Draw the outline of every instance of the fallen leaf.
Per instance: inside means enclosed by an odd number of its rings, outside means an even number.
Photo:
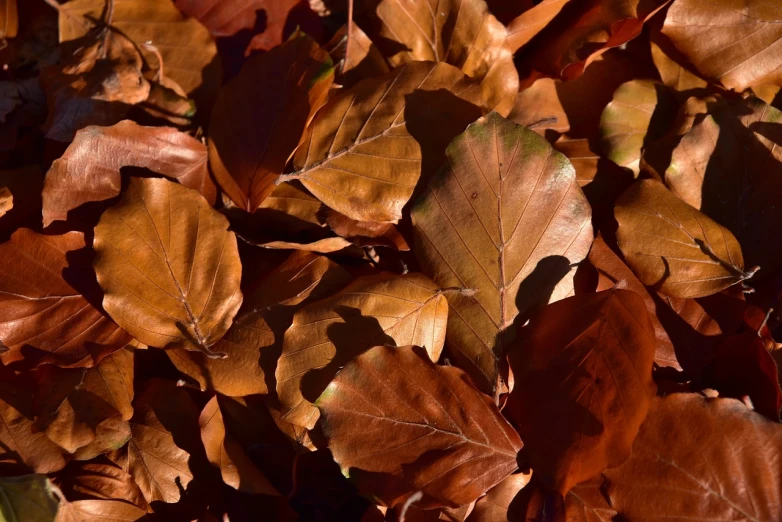
[[[196,192],[164,179],[134,178],[119,203],[104,212],[95,230],[94,248],[97,254],[94,265],[98,280],[104,292],[103,304],[106,311],[137,339],[146,344],[163,348],[171,344],[215,355],[210,347],[220,340],[228,329],[243,300],[240,289],[241,269],[235,235],[227,230],[227,220],[217,212]]]
[[[217,180],[223,189],[239,207],[251,212],[255,211],[274,188],[274,182],[302,141],[305,130],[315,114],[324,104],[333,81],[333,69],[329,55],[307,36],[299,32],[283,45],[264,54],[252,57],[236,77],[223,87],[213,110],[209,130],[209,152],[210,164]],[[265,95],[258,100],[257,91],[259,84],[265,85]]]
[[[689,298],[710,295],[749,278],[753,274],[744,271],[742,251],[737,241],[730,231],[715,222],[668,191],[663,184],[653,180],[640,180],[629,188],[618,201],[615,213],[619,226],[617,233],[618,245],[632,270],[644,284],[652,287],[671,297]]]
[[[652,512],[659,518],[677,518],[704,520],[775,520],[782,516],[782,486],[780,482],[779,451],[782,434],[778,423],[772,422],[746,408],[741,402],[730,399],[707,399],[691,394],[676,394],[663,398],[655,398],[647,420],[634,443],[632,457],[620,467],[606,471],[600,485],[598,498],[607,497],[616,516],[631,520],[647,517]],[[582,497],[581,502],[569,499],[568,516],[580,521],[602,509]]]
[[[327,209],[325,214],[324,221],[333,232],[358,246],[383,246],[409,252],[410,248],[404,238],[395,225],[388,223],[382,223],[353,220],[331,209]]]
[[[256,19],[260,10],[266,17],[266,24],[269,25],[269,10],[278,4],[292,3],[291,1],[285,2],[271,2],[267,0],[230,0],[213,3],[209,0],[174,0],[175,6],[188,16],[198,19],[210,32],[214,37],[222,37],[231,36],[243,30],[252,30],[256,24]],[[276,44],[282,43],[282,36]]]
[[[507,30],[489,11],[485,0],[365,0],[368,9],[374,11],[381,24],[378,30],[372,32],[372,37],[393,67],[416,61],[444,62],[460,68],[465,74],[481,83],[482,96],[487,109],[496,111],[506,116],[510,112],[519,87],[511,49],[507,42]]]
[[[224,482],[228,485],[244,493],[255,494],[277,495],[279,494],[264,475],[252,462],[237,442],[227,432],[217,398],[213,397],[204,407],[199,420],[201,431],[201,436],[209,461],[219,468]]]
[[[477,501],[474,509],[467,519],[467,522],[499,522],[512,520],[511,504],[518,493],[529,483],[532,472],[530,471],[525,473],[519,473],[511,475],[488,491],[486,495]]]
[[[129,39],[139,45],[149,42],[160,53],[141,47],[145,62],[156,65],[160,75],[169,77],[189,95],[195,98],[199,105],[215,95],[220,79],[220,67],[215,43],[206,28],[194,18],[186,19],[170,0],[113,0],[110,19],[104,21],[110,26],[107,41],[114,42]],[[71,0],[59,8],[60,17],[59,26],[60,41],[65,42],[85,36],[96,21],[102,21],[108,0]],[[162,64],[157,57],[162,55]]]
[[[695,68],[662,31],[663,19],[662,14],[650,23],[650,48],[653,61],[658,71],[663,84],[680,92],[706,88],[709,83],[698,75]]]
[[[186,134],[172,128],[160,127],[142,127],[131,121],[127,120],[110,127],[91,126],[77,131],[73,142],[59,159],[55,160],[47,173],[43,193],[43,205],[44,227],[57,220],[66,220],[68,212],[86,203],[110,199],[120,194],[121,180],[120,170],[125,167],[140,167],[179,181],[183,185],[198,191],[213,205],[216,199],[216,187],[210,178],[207,166],[207,150],[203,144]]]
[[[411,210],[416,242],[414,250],[423,268],[441,288],[456,287],[465,291],[447,293],[450,309],[447,338],[450,350],[457,364],[467,371],[482,391],[493,393],[497,376],[497,360],[502,357],[515,329],[511,328],[515,320],[521,325],[534,309],[567,296],[573,289],[574,265],[586,257],[592,240],[591,210],[575,179],[575,174],[570,162],[536,133],[492,113],[473,124],[447,147],[447,167],[431,181],[426,191]]]
[[[105,500],[120,500],[147,510],[148,506],[139,488],[130,475],[107,459],[103,458],[94,461],[82,462],[72,461],[56,475],[57,482],[66,497],[72,500],[88,500],[92,499]]]
[[[388,73],[390,69],[389,65],[376,45],[358,25],[351,21],[339,30],[325,47],[336,65],[336,83],[343,86],[350,87],[362,79]]]
[[[61,501],[54,492],[56,488],[45,475],[22,475],[15,477],[0,477],[0,514],[6,521],[45,522],[54,522]]]
[[[134,522],[145,517],[146,512],[136,506],[125,502],[114,500],[81,500],[70,502],[63,502],[60,506],[55,522],[100,522],[105,520]]]
[[[421,490],[436,505],[454,507],[472,502],[508,476],[517,468],[516,455],[522,445],[514,430],[501,415],[489,396],[481,394],[462,370],[435,365],[422,348],[377,346],[364,353],[345,366],[318,399],[317,405],[323,417],[323,430],[335,459],[345,474],[367,472],[391,476],[406,483],[409,493]],[[362,430],[354,429],[358,422]]]
[[[471,121],[478,117],[479,111],[476,106],[480,96],[476,85],[454,67],[443,63],[413,62],[404,65],[383,76],[363,80],[330,100],[317,114],[294,158],[295,173],[279,179],[297,179],[320,200],[330,207],[353,219],[361,221],[394,222],[401,218],[401,211],[411,196],[420,177],[432,172],[441,165],[442,148]]]
[[[680,198],[733,232],[741,245],[747,267],[762,267],[761,277],[771,273],[780,263],[782,248],[767,239],[782,233],[782,219],[775,203],[782,190],[780,162],[782,158],[782,136],[777,129],[782,120],[782,112],[755,98],[738,101],[731,106],[707,115],[687,132],[673,151],[670,165],[665,172],[665,182]]]
[[[531,466],[546,485],[565,495],[573,486],[625,461],[630,455],[633,441],[657,390],[651,376],[655,350],[655,333],[642,298],[628,290],[614,289],[597,293],[573,296],[543,308],[520,333],[508,355],[516,383],[507,403],[508,414],[515,422],[529,452]],[[565,328],[557,318],[573,318]]]
[[[782,29],[779,24],[782,8],[775,3],[762,0],[749,0],[740,3],[730,0],[718,0],[706,3],[695,0],[676,0],[669,8],[662,31],[695,66],[704,77],[711,81],[719,81],[729,89],[741,91],[753,85],[776,84],[782,81],[781,60],[777,52],[772,49],[782,38]]]
[[[538,3],[515,18],[508,25],[508,43],[511,49],[515,52],[525,45],[559,14],[562,9],[570,0],[543,0]]]
[[[0,355],[4,364],[27,359],[40,363],[53,363],[68,367],[91,367],[104,356],[122,348],[131,338],[105,315],[100,306],[100,291],[84,257],[85,241],[82,233],[72,232],[57,236],[42,235],[27,229],[19,229],[10,240],[0,245],[0,314],[3,318],[0,328],[0,340],[10,350]]]
[[[11,38],[15,38],[17,35],[19,23],[17,5],[16,0],[0,0],[0,39]]]
[[[0,187],[0,219],[9,211],[13,208],[13,194],[8,187]]]
[[[628,169],[637,177],[640,171],[640,161],[644,145],[660,137],[668,129],[673,116],[672,101],[667,98],[665,89],[659,84],[648,80],[635,80],[622,85],[615,91],[613,99],[604,110],[600,120],[601,148],[606,157],[618,165]]]
[[[312,429],[318,419],[318,410],[311,404],[325,388],[339,368],[370,347],[384,343],[401,346],[413,343],[424,347],[433,361],[438,360],[443,347],[448,307],[444,293],[426,277],[420,274],[398,275],[384,273],[379,275],[360,278],[332,297],[308,305],[294,315],[293,324],[286,332],[282,352],[276,369],[277,392],[284,411],[283,420]]]

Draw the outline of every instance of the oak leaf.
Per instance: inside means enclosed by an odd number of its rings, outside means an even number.
[[[243,299],[240,289],[241,268],[235,235],[227,230],[227,220],[211,208],[201,195],[192,190],[164,179],[134,178],[119,203],[104,212],[95,230],[94,248],[97,254],[94,265],[100,284],[104,291],[103,304],[106,311],[137,339],[146,344],[162,348],[172,344],[214,355],[210,347],[220,340],[228,329]]]
[[[449,145],[447,152],[448,163],[413,206],[411,212],[416,242],[414,250],[423,268],[441,288],[456,287],[466,291],[447,293],[450,307],[447,338],[455,362],[468,372],[481,390],[493,393],[497,376],[497,360],[503,356],[517,316],[525,317],[536,308],[566,296],[573,291],[574,265],[586,257],[593,237],[590,207],[576,181],[573,166],[544,139],[532,131],[492,113],[473,124]]]

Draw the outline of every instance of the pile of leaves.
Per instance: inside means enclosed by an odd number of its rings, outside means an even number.
[[[782,357],[782,118],[782,3],[771,0],[0,0],[0,400],[0,520],[25,522],[162,521],[489,521],[782,520],[782,396],[777,365]]]

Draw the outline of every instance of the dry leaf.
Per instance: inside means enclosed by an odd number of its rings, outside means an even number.
[[[317,111],[326,101],[333,79],[333,70],[330,57],[309,37],[299,32],[283,45],[267,53],[252,57],[237,76],[222,89],[213,110],[209,131],[209,146],[210,164],[221,187],[239,207],[251,212],[255,211],[274,188],[274,182],[301,142],[305,130]],[[257,90],[261,83],[268,89],[262,98],[258,99]]]
[[[56,488],[45,475],[24,475],[16,477],[0,477],[0,515],[6,521],[45,522],[53,522],[57,514],[60,501],[55,492]]]
[[[573,289],[574,265],[586,257],[592,240],[591,211],[568,160],[535,133],[493,113],[474,124],[452,142],[447,151],[448,165],[430,184],[427,190],[411,211],[416,239],[415,251],[424,269],[441,288],[456,287],[464,291],[448,293],[449,304],[448,343],[457,364],[467,371],[483,391],[493,393],[497,375],[497,360],[502,357],[513,332],[511,326],[521,313],[520,325],[535,308],[567,296]]]
[[[364,80],[333,98],[317,114],[294,158],[295,172],[284,179],[298,179],[319,199],[332,208],[353,219],[361,221],[394,222],[398,220],[420,177],[440,167],[443,147],[470,122],[480,115],[476,105],[480,98],[477,86],[454,67],[443,63],[413,62],[402,66],[383,76]]]
[[[277,365],[277,392],[284,411],[283,420],[312,429],[318,419],[318,411],[312,404],[340,367],[365,350],[379,344],[403,345],[414,344],[424,347],[433,361],[438,360],[443,347],[448,307],[444,293],[433,283],[420,273],[400,276],[385,273],[358,279],[333,297],[312,303],[295,314],[290,328],[286,331],[282,354]]]
[[[630,456],[632,444],[657,390],[651,376],[655,350],[655,335],[643,299],[631,291],[615,289],[597,293],[574,296],[545,307],[519,333],[519,337],[508,355],[516,384],[507,403],[508,414],[515,422],[529,452],[531,466],[542,482],[565,495],[575,485],[625,461]],[[558,319],[571,318],[566,328]]]
[[[210,347],[223,337],[241,304],[242,296],[240,289],[241,269],[235,235],[227,230],[227,220],[217,212],[196,192],[164,179],[131,179],[127,191],[119,203],[104,212],[95,231],[94,247],[97,255],[94,264],[100,285],[105,292],[103,302],[106,311],[137,339],[146,344],[163,348],[171,344],[215,355]]]
[[[522,446],[517,434],[503,418],[489,396],[481,394],[462,370],[435,365],[422,348],[378,346],[362,354],[344,368],[324,391],[316,403],[323,416],[323,429],[334,457],[346,475],[364,472],[389,475],[407,484],[409,494],[421,490],[436,505],[453,507],[469,503],[500,482],[516,469],[516,454]]]
[[[741,248],[731,232],[672,194],[660,182],[642,179],[629,188],[617,203],[615,213],[619,226],[617,237],[620,249],[632,270],[644,284],[672,297],[689,298],[710,295],[751,277],[752,272],[745,272]]]
[[[69,211],[89,202],[106,200],[119,195],[121,184],[120,170],[124,167],[141,167],[178,181],[183,185],[198,191],[213,205],[216,199],[216,187],[210,178],[207,166],[207,150],[203,144],[186,134],[171,128],[142,127],[131,121],[125,120],[111,127],[87,127],[77,132],[73,142],[59,159],[55,160],[47,174],[43,194],[43,205],[44,227],[57,220],[66,220]]]

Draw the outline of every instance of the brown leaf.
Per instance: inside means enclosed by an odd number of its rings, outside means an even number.
[[[381,23],[379,28],[370,35],[386,56],[389,63],[394,67],[415,61],[445,62],[460,68],[468,76],[480,82],[485,107],[505,115],[511,111],[519,85],[511,49],[507,43],[507,30],[489,11],[484,0],[365,0],[368,9],[373,10]]]
[[[13,194],[8,187],[0,187],[0,218],[2,218],[6,213],[12,209],[14,204],[13,199]]]
[[[148,506],[138,487],[130,475],[107,459],[101,458],[94,461],[82,462],[71,462],[56,475],[57,482],[64,494],[71,500],[88,500],[92,499],[115,500],[121,500],[147,510]]]
[[[31,474],[14,477],[0,477],[0,513],[5,521],[46,522],[53,522],[58,512],[61,498],[57,493],[57,487],[44,475]]]
[[[276,372],[278,396],[283,407],[283,420],[312,429],[318,419],[318,410],[311,404],[325,388],[339,368],[368,348],[383,343],[400,346],[414,343],[425,348],[433,361],[438,360],[443,347],[448,306],[444,295],[435,284],[421,274],[396,275],[385,273],[379,275],[359,278],[333,297],[312,303],[295,314],[291,327],[286,331],[282,355],[279,359]]]
[[[508,43],[511,49],[515,52],[525,45],[559,14],[562,9],[570,0],[543,0],[531,8],[522,13],[508,24]]]
[[[516,424],[529,452],[531,466],[545,484],[565,495],[573,486],[625,461],[630,456],[632,443],[657,390],[651,376],[655,349],[655,335],[643,300],[633,292],[618,289],[590,294],[577,295],[545,307],[520,331],[518,340],[508,355],[516,384],[508,400],[507,411]],[[572,318],[566,326],[559,318]]]
[[[631,520],[647,518],[651,512],[656,519],[671,518],[702,520],[778,520],[782,514],[782,486],[779,453],[782,441],[782,430],[778,423],[770,421],[746,408],[741,402],[730,399],[707,399],[691,394],[676,394],[663,398],[656,398],[634,444],[632,457],[620,467],[606,471],[598,486],[603,493],[595,498],[568,499],[568,520],[594,520],[593,515],[605,507],[594,502],[607,496],[616,518]]]
[[[119,203],[104,212],[95,231],[94,248],[97,254],[94,264],[99,282],[105,293],[103,303],[107,312],[141,342],[162,348],[170,344],[214,354],[209,348],[224,336],[241,304],[242,296],[240,289],[241,268],[235,235],[227,230],[227,220],[217,212],[196,192],[164,179],[134,178]]]
[[[274,188],[274,182],[303,139],[305,129],[316,113],[325,102],[333,80],[333,70],[329,56],[309,36],[299,33],[283,45],[264,54],[254,56],[245,64],[240,73],[221,90],[213,110],[209,131],[209,150],[210,164],[221,187],[240,208],[253,213]],[[258,97],[259,84],[264,86],[264,96]]]
[[[19,22],[18,17],[18,13],[16,0],[0,0],[0,38],[15,38],[17,35]]]
[[[146,512],[136,506],[122,501],[114,500],[80,500],[78,501],[61,503],[54,522],[102,522],[108,520],[134,522],[145,517]]]
[[[161,65],[155,52],[144,47],[143,51],[145,63],[156,65],[160,75],[169,77],[189,95],[194,96],[198,102],[209,100],[215,93],[220,81],[220,69],[216,46],[207,29],[193,18],[186,19],[170,0],[112,0],[111,19],[104,21],[112,27],[107,41],[129,40],[139,45],[149,42],[155,47],[164,61]],[[66,42],[86,35],[95,21],[101,20],[108,0],[71,0],[60,7],[60,42]]]
[[[250,30],[254,28],[258,11],[263,12],[266,16],[267,27],[269,23],[269,10],[277,5],[287,3],[264,0],[231,0],[214,3],[209,0],[174,0],[176,7],[188,16],[198,19],[210,32],[215,37],[231,36],[242,30]]]
[[[364,80],[333,98],[318,112],[294,158],[295,173],[283,179],[298,179],[319,199],[332,208],[353,219],[360,221],[397,222],[421,175],[430,174],[441,165],[442,151],[447,143],[469,123],[479,117],[479,109],[475,106],[480,98],[477,86],[454,67],[443,63],[413,62],[402,66],[383,76]]]
[[[260,364],[265,354],[277,341],[281,341],[267,322],[266,315],[272,308],[283,306],[292,307],[301,304],[312,296],[335,290],[347,283],[349,277],[345,271],[335,263],[324,257],[305,252],[298,252],[291,255],[281,267],[274,271],[260,287],[252,289],[248,295],[261,298],[247,297],[225,337],[215,345],[214,349],[227,355],[225,359],[211,359],[200,353],[183,350],[170,350],[166,352],[177,369],[197,381],[203,390],[210,389],[225,395],[235,397],[268,393],[267,379],[274,377],[265,375],[271,367]]]
[[[641,33],[644,22],[661,9],[670,0],[590,0],[583,2],[576,2],[566,6],[535,38],[534,43],[525,47],[517,56],[517,63],[521,64],[522,70],[530,70],[550,77],[572,80],[580,76],[595,57],[613,47],[621,46]]]
[[[219,468],[224,482],[228,485],[244,493],[255,494],[277,495],[279,494],[262,472],[258,469],[244,452],[241,446],[226,431],[222,413],[219,406],[217,397],[213,397],[205,406],[200,417],[201,436],[209,461],[215,466]]]
[[[516,469],[516,455],[522,444],[514,430],[501,415],[489,396],[481,394],[462,370],[435,365],[422,348],[377,346],[357,357],[344,368],[324,391],[316,403],[323,417],[323,429],[334,457],[345,474],[366,472],[390,476],[405,482],[409,493],[419,490],[432,499],[429,504],[451,507],[469,503],[500,482]]]
[[[390,223],[382,223],[353,220],[331,209],[327,209],[325,214],[324,221],[333,232],[358,246],[384,246],[408,252],[410,248],[396,226]]]
[[[100,306],[100,295],[87,259],[83,233],[71,232],[58,236],[44,236],[27,229],[19,229],[7,242],[0,244],[0,313],[4,321],[0,325],[0,341],[11,350],[0,355],[4,364],[26,359],[41,363],[53,363],[67,367],[91,367],[104,356],[124,346],[131,338],[105,315]],[[36,348],[30,352],[28,347]]]
[[[641,154],[645,144],[662,136],[670,124],[673,117],[673,105],[664,88],[658,83],[647,80],[633,80],[622,85],[615,91],[613,99],[603,111],[600,122],[601,148],[607,158],[615,163],[632,171],[635,176],[639,175]]]
[[[708,82],[697,74],[695,68],[677,48],[666,35],[661,32],[664,18],[662,14],[654,18],[650,25],[650,43],[652,59],[658,71],[663,84],[678,91],[685,91],[707,88]]]
[[[668,11],[662,31],[695,66],[704,77],[712,81],[719,81],[729,89],[741,91],[753,85],[778,84],[782,79],[780,55],[773,48],[782,37],[782,29],[778,23],[782,13],[782,7],[775,3],[762,0],[748,0],[739,4],[730,0],[717,0],[713,2],[701,2],[697,0],[676,0]]]
[[[493,393],[497,376],[497,363],[514,332],[511,326],[520,314],[519,325],[536,308],[566,296],[573,291],[574,265],[586,257],[592,240],[591,212],[569,161],[536,133],[492,113],[472,125],[452,142],[447,151],[448,165],[432,182],[411,210],[416,242],[414,250],[423,268],[441,288],[456,287],[465,291],[447,293],[449,302],[448,343],[456,362],[468,372],[481,390]]]
[[[656,180],[640,180],[629,188],[618,201],[615,213],[619,226],[617,233],[618,245],[629,265],[644,284],[652,287],[671,297],[689,298],[710,295],[751,277],[752,273],[745,272],[741,248],[733,235],[726,229],[675,196]]]
[[[47,173],[43,194],[44,227],[55,221],[67,219],[67,213],[85,203],[109,199],[119,195],[121,183],[120,170],[124,167],[141,167],[176,180],[185,186],[198,191],[213,205],[216,199],[216,187],[210,178],[207,166],[207,151],[204,145],[192,137],[173,128],[159,127],[142,127],[131,121],[127,120],[110,127],[87,127],[78,131],[73,142],[59,159],[55,160]]]
[[[326,47],[336,66],[336,83],[348,87],[352,86],[359,80],[388,73],[390,69],[388,64],[378,48],[361,28],[350,20],[346,25],[337,31]]]
[[[500,522],[512,520],[513,515],[511,509],[511,504],[518,493],[529,483],[532,472],[530,471],[526,473],[519,473],[509,476],[504,480],[488,491],[486,495],[478,500],[473,511],[467,519],[467,522]]]
[[[755,98],[738,101],[723,110],[717,110],[692,127],[673,151],[670,166],[665,172],[665,182],[680,198],[733,232],[741,245],[748,267],[761,266],[760,277],[770,273],[780,264],[782,246],[767,239],[782,234],[782,216],[776,205],[782,192],[782,148],[782,134],[777,130],[782,120],[782,112]]]

